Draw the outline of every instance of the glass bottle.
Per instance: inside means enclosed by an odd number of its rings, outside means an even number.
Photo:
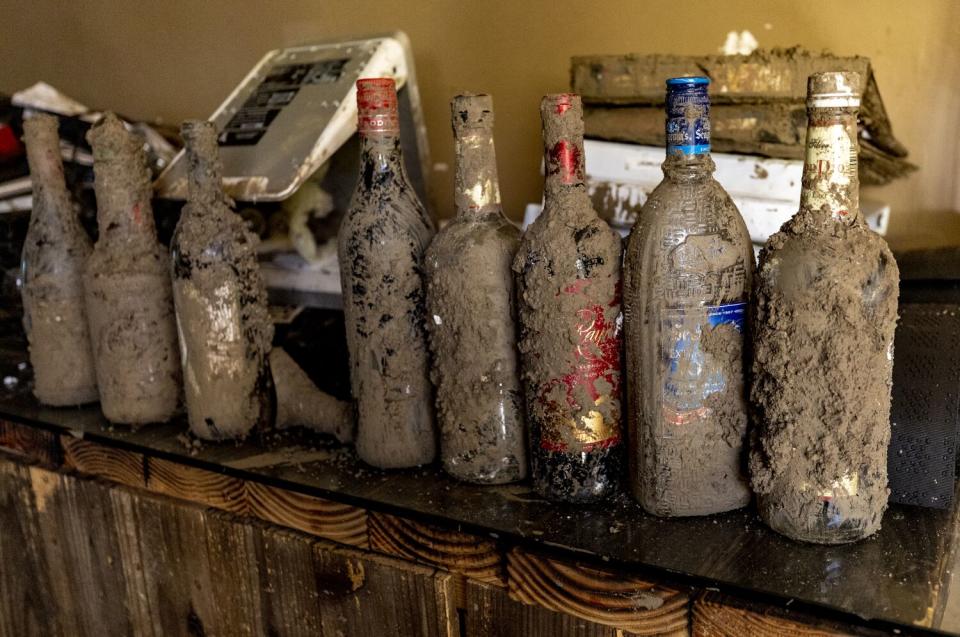
[[[98,398],[95,370],[83,295],[82,269],[92,250],[90,239],[81,225],[65,183],[58,132],[59,120],[52,115],[36,114],[24,120],[24,137],[33,189],[33,208],[23,248],[21,266],[21,290],[24,313],[24,326],[28,341],[30,358],[34,373],[34,394],[41,403],[53,406],[66,406],[95,402]]]
[[[752,245],[744,221],[730,197],[713,177],[715,166],[710,154],[708,78],[684,77],[667,80],[667,146],[663,180],[649,196],[629,237],[625,261],[625,304],[630,419],[630,484],[634,496],[648,512],[661,516],[705,515],[747,506],[751,496],[743,465],[743,451],[748,419],[744,371],[744,325],[754,269]]]
[[[451,101],[452,121],[456,146],[455,219],[437,234],[426,252],[426,301],[440,437],[440,456],[445,470],[454,477],[471,482],[493,484],[507,483],[526,477],[526,461],[523,404],[518,372],[513,275],[510,267],[519,242],[520,231],[504,217],[501,206],[493,136],[493,107],[490,95],[460,95]]]
[[[358,127],[361,143],[360,177],[349,208],[338,233],[338,249],[352,390],[358,413],[356,448],[360,459],[378,468],[414,467],[434,461],[437,446],[429,371],[424,294],[424,252],[434,233],[433,224],[407,177],[401,153],[396,88],[391,78],[376,78],[357,81]]]
[[[519,345],[524,381],[530,442],[531,474],[537,493],[556,501],[585,502],[600,500],[613,492],[619,479],[621,455],[620,405],[621,324],[620,303],[621,238],[596,214],[587,195],[584,174],[582,103],[579,95],[557,94],[544,97],[541,104],[546,174],[543,212],[524,234],[513,267],[517,277],[518,308],[521,328]]]
[[[751,400],[755,412],[750,467],[760,515],[771,528],[795,540],[828,544],[850,542],[872,535],[879,527],[887,502],[887,451],[890,435],[889,417],[899,274],[895,260],[884,240],[868,228],[859,211],[857,112],[860,104],[861,76],[850,71],[813,74],[808,81],[806,153],[799,212],[771,237],[760,256],[756,293]]]
[[[209,121],[185,121],[181,128],[188,160],[188,201],[183,209],[171,242],[173,277],[173,292],[183,374],[184,392],[190,429],[198,437],[210,440],[243,438],[256,427],[266,427],[272,422],[274,408],[274,395],[267,357],[270,351],[273,328],[268,312],[265,288],[257,261],[256,236],[247,230],[241,218],[230,208],[231,202],[222,192],[222,174],[215,127]]]
[[[103,414],[110,422],[132,424],[163,422],[174,416],[178,406],[181,376],[167,252],[158,242],[151,202],[152,188],[142,144],[113,113],[107,113],[86,135],[93,150],[99,233],[92,255],[87,261],[84,276],[86,307]]]

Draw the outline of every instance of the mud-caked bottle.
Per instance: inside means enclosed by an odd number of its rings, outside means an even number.
[[[107,113],[86,135],[93,150],[99,236],[91,256],[87,261],[84,276],[86,307],[103,415],[113,423],[138,424],[167,421],[178,409],[181,374],[171,288],[168,251],[158,243],[151,201],[151,183],[142,142],[112,113]]]
[[[761,253],[757,279],[751,397],[754,412],[750,467],[761,518],[773,529],[795,540],[831,544],[855,541],[878,531],[887,502],[887,449],[891,432],[889,418],[899,273],[895,260],[884,240],[868,228],[859,210],[857,113],[860,105],[861,77],[853,72],[815,73],[808,81],[806,152],[799,212],[772,236]]]
[[[435,458],[437,445],[433,411],[433,393],[429,378],[429,360],[426,329],[424,281],[424,252],[434,234],[434,225],[408,179],[401,154],[398,108],[395,84],[391,78],[371,78],[357,81],[358,127],[361,143],[360,175],[349,209],[337,236],[352,391],[358,414],[356,449],[361,460],[380,468],[400,468],[427,464]]]
[[[188,160],[188,202],[184,207],[171,243],[173,292],[183,374],[184,393],[190,429],[198,437],[211,440],[243,438],[256,427],[267,427],[273,419],[274,395],[268,362],[273,330],[268,311],[265,288],[257,261],[256,236],[247,230],[241,217],[234,212],[222,189],[222,171],[218,153],[217,134],[212,122],[186,121],[181,128]]]
[[[90,239],[81,225],[75,208],[66,187],[60,149],[57,117],[38,113],[24,121],[24,135],[33,190],[33,208],[23,248],[21,267],[21,290],[24,313],[23,319],[34,376],[34,394],[41,403],[53,406],[65,406],[95,402],[99,397],[83,294],[83,267],[92,250]]]
[[[596,213],[587,194],[584,173],[582,101],[577,94],[557,94],[544,97],[541,104],[545,158],[544,210],[523,236],[513,267],[517,278],[518,310],[521,330],[519,343],[530,441],[531,475],[537,493],[556,501],[587,502],[604,498],[617,487],[621,465],[620,392],[621,343],[620,282],[621,239]]]
[[[426,294],[429,335],[433,358],[432,377],[437,391],[436,402],[440,433],[440,455],[444,469],[455,478],[478,483],[505,483],[525,478],[527,471],[523,402],[519,378],[512,265],[521,232],[502,213],[494,147],[492,98],[488,95],[460,95],[451,102],[453,128],[456,146],[455,219],[437,234],[426,252]]]
[[[667,152],[663,167],[664,179],[649,196],[627,241],[624,281],[625,332],[629,388],[630,484],[634,496],[648,512],[662,516],[683,516],[711,514],[746,506],[751,496],[745,472],[743,452],[748,424],[744,348],[748,302],[754,268],[752,245],[744,222],[735,204],[713,176],[715,166],[710,155],[708,78],[685,77],[667,80],[666,117]]]

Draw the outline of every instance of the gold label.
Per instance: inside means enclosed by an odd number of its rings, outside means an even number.
[[[858,210],[850,205],[850,197],[857,194],[851,192],[850,186],[857,183],[858,175],[857,145],[855,141],[856,128],[850,131],[842,118],[837,117],[819,121],[811,118],[807,130],[806,153],[804,169],[804,186],[801,198],[802,207],[818,211],[826,205],[835,221],[851,221]]]

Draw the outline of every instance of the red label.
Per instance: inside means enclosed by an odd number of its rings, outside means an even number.
[[[575,183],[583,180],[583,174],[580,147],[565,140],[561,140],[555,144],[550,153],[551,167],[554,174],[559,173],[562,181],[565,184]]]
[[[395,133],[399,132],[399,123],[396,88],[394,80],[390,78],[369,78],[357,80],[358,131],[362,134],[370,132],[388,132]]]
[[[574,439],[583,444],[582,451],[614,446],[621,441],[619,421],[620,353],[620,332],[616,321],[608,320],[603,305],[596,304],[579,309],[576,318],[576,333],[577,343],[573,356],[574,364],[569,373],[542,386],[539,399],[544,408],[545,418],[540,444],[542,448],[552,451],[564,451],[567,447],[567,440]],[[587,279],[579,279],[561,292],[570,295],[581,295],[591,281]],[[557,386],[562,389],[565,404],[559,404],[550,398]],[[590,407],[595,407],[577,423],[568,414],[581,412]],[[578,398],[589,397],[593,404],[589,406],[579,405]],[[619,292],[608,306],[619,306]]]

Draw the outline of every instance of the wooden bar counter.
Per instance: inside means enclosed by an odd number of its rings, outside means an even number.
[[[0,635],[193,635],[455,636],[654,635],[838,635],[925,634],[960,630],[950,584],[957,544],[955,512],[892,505],[877,536],[855,545],[834,547],[799,545],[770,532],[750,509],[712,517],[664,520],[647,515],[624,494],[599,507],[556,505],[538,498],[527,484],[482,488],[455,482],[436,468],[384,472],[362,465],[350,449],[310,432],[270,432],[242,443],[200,444],[186,439],[181,421],[135,430],[107,425],[97,407],[49,409],[38,406],[24,385],[0,390]],[[26,354],[0,345],[0,370],[15,370]]]

